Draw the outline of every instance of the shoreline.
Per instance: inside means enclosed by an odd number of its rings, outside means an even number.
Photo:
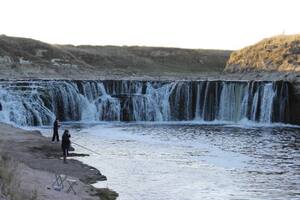
[[[12,195],[18,195],[25,199],[23,194],[30,195],[26,198],[31,199],[47,200],[54,199],[58,200],[63,199],[98,199],[109,200],[116,199],[119,194],[107,188],[95,188],[90,184],[106,180],[106,177],[98,170],[77,160],[70,158],[76,156],[88,156],[72,152],[69,158],[67,165],[63,163],[60,143],[51,143],[51,138],[45,137],[38,131],[29,131],[14,127],[8,124],[0,123],[0,182],[1,188],[0,195],[0,199],[11,198]],[[64,191],[56,191],[51,186],[55,179],[55,174],[65,174],[71,179],[75,179],[77,183],[74,187],[77,194],[75,196],[73,192],[67,193],[68,184]]]

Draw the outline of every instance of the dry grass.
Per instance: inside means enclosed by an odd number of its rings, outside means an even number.
[[[173,75],[189,75],[200,74],[208,72],[222,72],[229,57],[232,51],[224,50],[190,49],[155,47],[121,46],[92,46],[54,45],[31,39],[23,38],[11,37],[0,35],[0,57],[7,56],[11,62],[0,63],[0,76],[7,77],[17,76],[21,78],[26,77],[37,78],[62,77],[66,78],[79,77],[88,77],[114,75],[119,76],[137,76],[147,75],[152,76]],[[30,62],[24,65],[18,61],[21,57]]]
[[[278,71],[282,72],[287,71],[295,71],[300,72],[300,35],[279,35],[271,38],[264,39],[256,44],[253,45],[232,53],[227,63],[225,70],[233,72],[238,71]]]

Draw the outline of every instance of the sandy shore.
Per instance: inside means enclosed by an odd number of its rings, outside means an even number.
[[[60,147],[60,143],[51,143],[50,138],[43,137],[38,131],[26,131],[0,122],[0,185],[1,192],[0,199],[28,199],[51,200],[49,199],[64,200],[69,199],[75,200],[84,199],[89,200],[100,199],[104,200],[112,199],[116,199],[118,194],[106,188],[102,189],[97,189],[90,185],[98,181],[105,180],[107,178],[96,169],[84,164],[77,160],[69,159],[67,164],[64,164],[61,158],[62,155]],[[73,192],[67,193],[68,183],[63,191],[57,191],[51,186],[55,178],[55,174],[65,174],[71,179],[75,179],[78,184],[74,186],[77,193],[76,196]],[[72,153],[72,156],[82,156],[81,154]]]

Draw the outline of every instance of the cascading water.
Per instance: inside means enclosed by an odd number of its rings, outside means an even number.
[[[246,117],[244,112],[241,111],[242,107],[246,108],[246,105],[243,105],[244,96],[247,100],[247,97],[246,92],[247,92],[245,84],[240,84],[223,82],[222,84],[222,88],[223,88],[221,93],[219,111],[218,115],[218,119],[224,120],[227,121],[237,121],[241,119],[242,117]]]
[[[167,121],[190,120],[199,120],[208,121],[217,120],[233,122],[237,122],[244,119],[265,123],[280,122],[288,123],[290,106],[289,101],[289,84],[283,81],[275,82],[249,81],[176,81],[172,82],[164,81],[136,81],[116,80],[94,81],[42,81],[35,80],[31,81],[0,81],[0,102],[2,106],[2,111],[0,111],[0,121],[9,122],[13,122],[20,125],[50,125],[56,116],[63,121]]]

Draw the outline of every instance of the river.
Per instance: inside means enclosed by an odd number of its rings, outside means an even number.
[[[95,187],[108,187],[118,192],[120,200],[237,200],[245,199],[250,200],[278,200],[286,199],[293,200],[300,199],[300,128],[296,126],[276,125],[276,124],[264,126],[257,124],[248,124],[240,125],[216,123],[202,123],[191,121],[192,122],[140,123],[103,123],[97,124],[65,123],[62,127],[71,129],[72,139],[76,152],[89,153],[90,157],[76,158],[97,168],[108,177],[108,181],[96,183]],[[51,129],[41,129],[45,135],[51,135]],[[94,153],[75,145],[82,145],[98,153]]]

